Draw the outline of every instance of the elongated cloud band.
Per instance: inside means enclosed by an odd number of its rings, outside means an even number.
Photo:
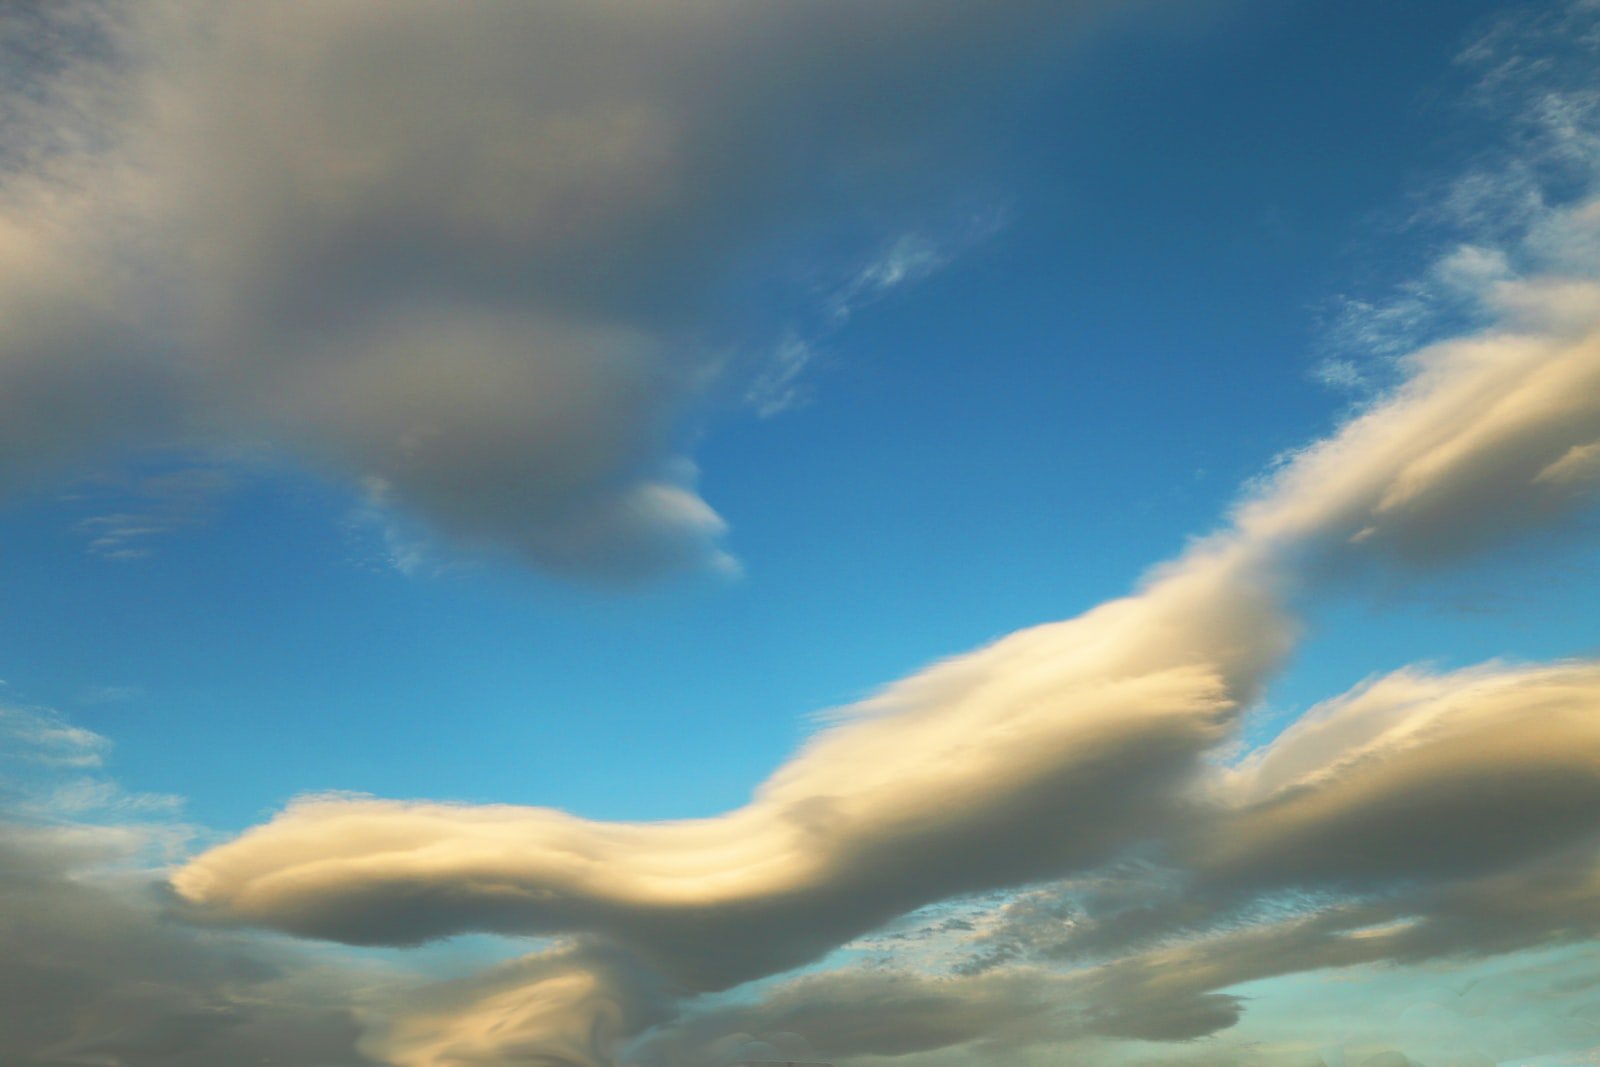
[[[1278,605],[1299,577],[1390,549],[1405,559],[1475,543],[1518,521],[1571,507],[1593,482],[1554,476],[1600,439],[1600,292],[1577,284],[1507,283],[1492,296],[1515,310],[1517,328],[1438,346],[1415,357],[1412,378],[1391,397],[1292,460],[1239,512],[1236,524],[1155,573],[1143,591],[1070,621],[1036,628],[926,671],[849,710],[764,785],[750,805],[721,818],[665,825],[603,825],[544,810],[336,800],[308,801],[180,870],[173,882],[185,898],[222,916],[338,940],[402,943],[469,930],[596,932],[631,947],[688,988],[714,989],[797,965],[900,912],[964,891],[1045,879],[1091,868],[1141,840],[1159,840],[1188,820],[1205,761],[1290,646],[1293,627]],[[1411,774],[1386,781],[1319,765],[1342,789],[1268,787],[1308,752],[1310,725],[1254,764],[1250,787],[1270,794],[1224,819],[1200,869],[1204,877],[1266,879],[1355,877],[1327,839],[1358,836],[1417,789],[1449,808],[1447,782],[1472,773],[1450,754],[1475,751],[1475,734],[1430,733],[1406,715],[1419,740],[1388,758]],[[1590,812],[1597,763],[1589,716],[1592,675],[1578,669],[1555,690],[1575,726],[1554,746],[1523,746],[1503,785],[1571,780],[1573,811]],[[1372,857],[1416,855],[1403,821]],[[1356,711],[1345,709],[1339,729],[1391,740]],[[1506,688],[1511,707],[1547,699],[1526,686]]]

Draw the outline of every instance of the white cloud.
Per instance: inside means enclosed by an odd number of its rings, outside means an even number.
[[[103,736],[72,724],[51,709],[16,705],[0,705],[0,736],[5,742],[3,755],[9,759],[51,767],[83,768],[100,767],[111,742]]]
[[[762,418],[768,418],[801,405],[808,399],[808,394],[799,380],[814,358],[813,347],[796,336],[790,335],[782,340],[770,355],[762,372],[752,383],[746,393],[745,400]]]

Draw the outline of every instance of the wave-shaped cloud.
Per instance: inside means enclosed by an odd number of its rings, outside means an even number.
[[[901,682],[841,717],[761,787],[751,805],[720,818],[663,825],[605,825],[537,809],[337,800],[301,802],[269,824],[196,860],[174,879],[185,897],[227,915],[307,934],[357,941],[408,942],[470,929],[599,931],[636,946],[670,972],[711,988],[795,965],[900,911],[962,891],[1036,880],[1084,867],[1160,831],[1198,765],[1288,650],[1293,626],[1276,604],[1295,575],[1392,547],[1406,557],[1460,541],[1574,502],[1583,487],[1543,473],[1600,438],[1600,331],[1555,318],[1547,335],[1500,332],[1439,346],[1416,357],[1414,377],[1391,397],[1291,460],[1239,513],[1236,527],[1204,541],[1134,594],[1067,622],[1030,629]],[[1302,801],[1283,801],[1229,827],[1235,849],[1288,830]]]
[[[1502,284],[1490,296],[1516,310],[1491,332],[1429,348],[1411,360],[1409,380],[1327,439],[1296,454],[1239,509],[1233,527],[1201,541],[1131,596],[931,668],[850,709],[770,778],[748,806],[719,818],[668,824],[604,824],[541,809],[310,799],[177,871],[174,887],[203,914],[347,941],[404,943],[470,930],[585,933],[630,948],[685,991],[721,988],[807,962],[895,915],[962,892],[1080,874],[1142,843],[1166,850],[1191,882],[1185,922],[1291,886],[1337,888],[1420,880],[1437,890],[1457,874],[1500,875],[1585,842],[1600,802],[1600,673],[1591,664],[1427,678],[1402,673],[1329,705],[1221,779],[1208,761],[1293,643],[1285,599],[1318,578],[1376,557],[1409,562],[1463,549],[1579,504],[1593,484],[1546,474],[1600,439],[1600,289],[1546,281]],[[1435,915],[1379,934],[1351,933],[1381,921],[1365,910],[1251,935],[1284,943],[1234,966],[1193,962],[1192,992],[1180,994],[1183,956],[1129,957],[1096,979],[1115,992],[1091,1031],[1162,1038],[1207,1033],[1238,1018],[1217,988],[1286,970],[1417,954],[1459,915],[1437,904]],[[1482,883],[1458,890],[1480,918],[1508,902]],[[1160,1011],[1109,1006],[1142,1003],[1149,968],[1159,969]],[[1521,909],[1485,928],[1534,929]],[[1533,716],[1541,723],[1534,739],[1518,734]]]

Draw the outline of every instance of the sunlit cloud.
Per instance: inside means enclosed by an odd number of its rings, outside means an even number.
[[[0,827],[0,881],[23,933],[0,959],[0,984],[29,994],[0,1043],[24,1062],[163,1067],[252,1060],[421,1067],[684,1067],[776,1058],[1031,1065],[1066,1052],[1085,1064],[1415,1067],[1414,1052],[1479,1067],[1460,1030],[1502,1059],[1556,1053],[1532,1028],[1482,1026],[1467,1006],[1417,1012],[1351,1031],[1332,1043],[1299,1036],[1272,1000],[1334,973],[1378,985],[1385,970],[1514,970],[1496,1015],[1600,987],[1594,967],[1551,957],[1600,938],[1600,667],[1593,659],[1392,670],[1321,701],[1276,736],[1247,747],[1240,727],[1297,649],[1308,608],[1371,572],[1431,572],[1585,516],[1600,492],[1600,110],[1574,85],[1532,94],[1519,52],[1595,13],[1583,2],[1530,25],[1503,23],[1463,54],[1484,99],[1518,114],[1513,158],[1473,171],[1440,198],[1460,237],[1388,303],[1345,300],[1335,330],[1365,357],[1324,363],[1322,377],[1366,397],[1345,419],[1243,487],[1227,517],[1120,597],[931,665],[820,718],[816,732],[732,811],[706,818],[618,823],[528,806],[309,794],[254,829],[190,848],[164,873],[149,855],[181,834],[179,798],[125,792],[103,773],[110,742],[45,707],[0,707],[0,733],[24,783]],[[779,234],[837,207],[791,180],[793,158],[725,151],[763,136],[763,102],[809,97],[820,52],[858,59],[811,147],[836,162],[888,140],[918,163],[937,108],[888,89],[907,75],[962,93],[964,55],[1035,32],[1045,6],[947,7],[926,34],[902,34],[904,8],[602,4],[568,10],[360,3],[331,7],[159,5],[110,19],[93,4],[23,13],[20,26],[76,56],[15,119],[23,162],[0,193],[0,440],[16,480],[106,444],[265,439],[360,486],[350,523],[375,537],[382,566],[417,574],[439,544],[506,553],[561,574],[628,582],[685,566],[736,573],[724,519],[700,493],[683,422],[726,370],[717,301]],[[896,219],[829,261],[832,324],[943,268],[958,248]],[[203,515],[226,478],[124,485],[143,504],[85,518],[91,551],[127,558]],[[523,956],[461,979],[402,975],[315,940],[397,948],[474,933],[538,939]],[[761,371],[732,392],[762,416],[804,403],[822,334],[786,328],[762,343]],[[1600,1019],[1574,1009],[1556,1028],[1569,1048],[1600,1042]],[[1562,981],[1529,976],[1536,957]]]
[[[1588,482],[1546,476],[1600,437],[1600,300],[1591,282],[1558,278],[1490,282],[1483,294],[1499,321],[1481,334],[1431,346],[1407,360],[1410,378],[1326,439],[1295,453],[1239,506],[1232,526],[1201,541],[1128,597],[938,665],[846,710],[760,788],[749,805],[720,818],[669,824],[599,824],[548,810],[377,801],[309,801],[193,862],[173,879],[178,892],[215,916],[346,941],[404,943],[468,930],[585,934],[628,947],[685,991],[718,989],[802,965],[900,913],[959,893],[1085,873],[1142,844],[1170,855],[1181,884],[1174,916],[1143,910],[1144,937],[1194,928],[1271,892],[1421,884],[1412,896],[1375,904],[1350,896],[1336,906],[1171,948],[1148,948],[1071,979],[1089,1014],[1082,1033],[1153,1040],[1198,1038],[1236,1024],[1243,1008],[1228,986],[1301,970],[1525,947],[1551,934],[1590,936],[1593,856],[1580,851],[1571,871],[1540,867],[1586,842],[1600,793],[1600,736],[1592,729],[1600,690],[1593,665],[1476,671],[1443,678],[1401,673],[1326,706],[1214,784],[1209,761],[1293,644],[1290,598],[1314,592],[1320,576],[1365,565],[1427,564],[1499,541],[1579,507]]]

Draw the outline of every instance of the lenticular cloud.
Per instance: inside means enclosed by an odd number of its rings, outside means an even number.
[[[1095,966],[1042,980],[1078,1013],[1056,1033],[1186,1041],[1234,1024],[1243,1007],[1224,990],[1240,982],[1321,967],[1505,950],[1597,930],[1592,818],[1600,802],[1600,686],[1593,663],[1393,674],[1326,704],[1271,745],[1224,770],[1237,723],[1296,642],[1295,604],[1332,576],[1371,566],[1434,566],[1590,506],[1600,485],[1600,270],[1593,254],[1594,204],[1549,211],[1519,255],[1533,267],[1518,277],[1502,258],[1470,282],[1486,327],[1406,356],[1399,385],[1331,434],[1290,456],[1238,505],[1229,524],[1154,571],[1133,594],[928,668],[847,709],[759,787],[748,804],[721,817],[672,823],[599,823],[544,809],[312,797],[178,870],[172,883],[193,916],[355,943],[406,944],[470,931],[571,935],[577,947],[527,961],[526,983],[513,974],[394,1030],[384,1053],[407,1067],[491,1054],[490,1019],[528,1048],[571,1048],[576,1019],[633,1033],[661,1000],[731,987],[812,961],[894,917],[965,892],[1080,877],[1136,854],[1151,864],[1166,896],[1038,943],[1062,959],[1097,959]],[[1333,902],[1275,922],[1237,925],[1250,908],[1285,892]],[[821,981],[776,992],[751,1017],[816,1010]],[[977,1027],[870,1049],[884,1054],[961,1043],[984,1031]],[[968,969],[975,998],[1008,982],[976,961]],[[592,1041],[574,1062],[605,1062],[611,1054]],[[1519,731],[1531,717],[1542,726],[1537,743]]]
[[[1531,515],[1552,516],[1581,502],[1593,481],[1552,477],[1600,439],[1600,314],[1575,318],[1570,288],[1533,282],[1490,294],[1518,310],[1504,328],[1419,352],[1407,383],[1329,438],[1302,451],[1238,511],[1236,523],[1155,572],[1140,591],[1071,620],[1023,631],[898,683],[849,710],[762,785],[749,805],[719,818],[667,824],[605,824],[540,809],[347,800],[308,800],[179,871],[174,886],[204,914],[361,943],[406,943],[471,930],[586,933],[630,948],[685,989],[716,989],[799,965],[899,913],[963,891],[1037,881],[1085,870],[1140,842],[1161,841],[1195,818],[1195,797],[1208,795],[1208,758],[1291,646],[1294,626],[1282,605],[1334,562],[1349,565],[1377,556],[1412,561],[1482,543]],[[1480,705],[1463,697],[1472,710],[1407,721],[1407,743],[1373,726],[1306,725],[1253,768],[1254,798],[1225,818],[1211,878],[1289,883],[1359,877],[1336,843],[1411,794],[1432,795],[1466,774],[1458,754],[1478,743]],[[1562,745],[1517,747],[1520,781],[1570,783],[1569,800],[1585,810],[1595,795],[1590,668],[1551,678],[1573,728]],[[1306,735],[1376,730],[1357,772],[1331,749],[1296,788],[1265,789],[1286,764],[1311,761]],[[1482,707],[1519,708],[1548,699],[1527,678]],[[1328,723],[1357,723],[1355,708],[1403,688],[1396,680],[1343,707]],[[1410,831],[1397,826],[1393,855],[1400,860]]]

